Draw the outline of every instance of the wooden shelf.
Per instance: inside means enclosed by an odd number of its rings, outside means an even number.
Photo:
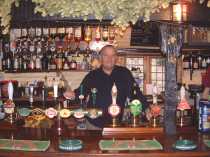
[[[63,71],[68,72],[66,71],[71,72],[88,72],[88,70],[46,70],[48,71],[37,70],[29,71],[31,70],[21,71],[9,71],[5,70],[7,71],[3,71],[1,72],[10,73],[41,73],[48,72],[46,73],[53,72],[58,72]]]
[[[187,68],[183,68],[183,70],[189,70],[198,71],[202,71],[206,70],[206,68],[198,69],[193,69]]]

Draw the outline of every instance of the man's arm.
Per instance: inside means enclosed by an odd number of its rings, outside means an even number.
[[[78,98],[81,93],[81,86],[82,88],[82,94],[86,97],[90,94],[91,90],[91,83],[92,77],[91,76],[91,72],[89,72],[84,78],[80,84],[80,86],[76,89],[74,90],[76,99]]]
[[[66,90],[64,94],[64,97],[66,97],[70,99],[75,99],[77,103],[78,101],[79,103],[79,95],[81,94],[80,89],[81,86],[84,86],[82,87],[83,89],[83,93],[82,93],[85,97],[89,94],[91,89],[90,90],[91,84],[90,86],[91,82],[91,75],[89,72],[84,78],[81,83],[79,87],[73,91],[72,91],[71,87],[66,84],[66,86],[65,84]]]

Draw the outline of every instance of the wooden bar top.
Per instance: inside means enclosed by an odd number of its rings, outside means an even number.
[[[157,151],[124,151],[118,152],[114,151],[110,152],[104,152],[100,150],[98,144],[101,139],[106,139],[102,135],[102,131],[86,131],[72,130],[64,129],[61,136],[58,136],[57,132],[55,128],[47,129],[37,129],[17,127],[13,127],[12,129],[8,128],[4,128],[0,127],[0,138],[30,140],[50,140],[51,143],[49,149],[45,152],[35,152],[13,151],[6,151],[0,150],[0,157],[59,157],[86,157],[93,156],[91,157],[108,156],[114,156],[119,157],[123,156],[130,157],[170,157],[198,157],[196,156],[205,157],[210,156],[210,149],[205,146],[203,142],[204,139],[210,139],[210,134],[203,134],[198,132],[193,128],[186,128],[178,129],[178,133],[173,136],[168,136],[163,133],[151,134],[135,134],[135,139],[156,139],[163,145],[163,150]],[[84,142],[84,147],[81,151],[75,152],[68,152],[62,151],[58,149],[58,143],[59,139],[69,139],[74,138],[80,139]],[[178,138],[194,140],[198,144],[198,148],[192,151],[179,151],[172,148],[172,143],[173,145]],[[115,139],[131,139],[131,137],[125,136],[120,136]]]

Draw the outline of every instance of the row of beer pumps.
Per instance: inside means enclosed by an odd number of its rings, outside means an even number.
[[[87,116],[91,118],[97,118],[102,115],[102,111],[100,109],[96,108],[90,108],[84,109],[83,107],[83,103],[85,98],[83,92],[83,87],[81,84],[80,91],[79,99],[80,101],[80,108],[75,110],[71,110],[69,109],[58,101],[58,82],[54,81],[53,90],[53,97],[57,108],[51,107],[44,109],[39,109],[41,111],[49,118],[52,118],[57,117],[58,119],[63,118],[67,118],[71,116],[72,115],[76,118],[82,118],[85,116]],[[118,126],[117,122],[117,118],[121,112],[121,108],[120,107],[117,103],[117,96],[118,90],[116,84],[114,83],[111,91],[112,99],[112,105],[111,103],[108,109],[108,112],[112,118],[112,127],[114,127]],[[14,122],[13,115],[15,111],[15,104],[13,101],[13,97],[14,89],[11,80],[8,84],[8,99],[4,104],[4,109],[5,113],[10,115],[8,120],[12,123]],[[135,99],[128,103],[130,111],[132,115],[132,126],[135,127],[139,126],[139,115],[141,114],[142,110],[142,104],[140,100],[139,99]],[[158,87],[154,86],[153,91],[153,104],[149,106],[152,114],[152,118],[154,122],[153,125],[155,127],[158,125],[156,124],[158,116],[160,116],[161,107],[157,103],[157,94],[158,96],[157,88]],[[33,104],[34,100],[33,95],[34,90],[34,86],[30,84],[29,89],[29,96],[30,108],[23,107],[23,108],[19,107],[17,111],[22,117],[30,115],[31,112],[35,109],[37,109]],[[97,89],[92,89],[91,91],[93,99],[93,104],[96,104]],[[70,98],[65,98],[68,99]]]
[[[54,107],[44,108],[40,109],[33,105],[34,100],[33,96],[33,92],[34,88],[31,84],[29,87],[29,97],[30,107],[18,107],[15,111],[15,104],[13,101],[13,97],[14,89],[11,80],[8,84],[8,100],[4,102],[3,107],[3,111],[1,105],[0,115],[1,120],[4,118],[12,124],[15,121],[13,112],[17,111],[18,114],[24,118],[30,115],[34,111],[39,109],[40,114],[44,114],[48,118],[52,119],[56,117],[60,120],[63,118],[68,118],[72,116],[77,119],[84,118],[86,116],[93,119],[100,117],[103,113],[102,109],[96,108],[97,89],[93,88],[91,91],[92,101],[94,108],[84,108],[85,97],[83,91],[83,85],[80,86],[80,93],[79,97],[80,103],[80,107],[74,110],[69,108],[61,102],[59,102],[58,89],[58,82],[55,81],[53,87],[53,96],[55,105]],[[117,99],[118,91],[116,84],[114,83],[111,90],[112,102],[108,108],[108,112],[112,118],[112,122],[111,127],[115,127],[119,126],[117,119],[119,115],[122,111],[120,107],[117,103]],[[158,92],[157,86],[153,85],[153,101],[149,108],[150,120],[152,125],[150,126],[155,127],[159,126],[158,121],[161,114],[161,105],[157,102]],[[128,104],[129,110],[132,116],[131,123],[132,121],[131,127],[138,127],[140,123],[139,118],[142,112],[142,104],[140,100],[136,97],[135,99],[131,100]],[[180,101],[177,106],[177,110],[181,112],[180,119],[180,126],[183,126],[184,111],[191,109],[191,106],[189,105],[185,96],[185,89],[182,85],[180,92]],[[59,126],[58,130],[62,129]],[[66,97],[65,100],[70,99]]]

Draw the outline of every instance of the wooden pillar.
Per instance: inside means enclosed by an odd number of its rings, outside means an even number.
[[[176,72],[176,64],[170,62],[166,59],[167,60],[165,65],[166,67],[166,71],[165,76],[166,80],[165,89],[165,102],[164,119],[164,125],[165,133],[169,135],[177,134],[176,133],[176,114],[177,98],[177,89]]]

